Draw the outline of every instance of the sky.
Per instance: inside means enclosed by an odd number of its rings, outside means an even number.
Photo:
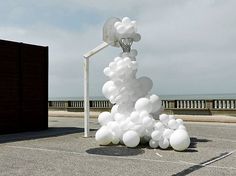
[[[0,39],[36,44],[49,47],[49,97],[83,97],[83,54],[92,49],[102,42],[102,26],[109,17],[115,17],[122,18],[126,16],[137,21],[138,31],[142,37],[141,41],[133,44],[132,48],[137,49],[138,53],[137,60],[139,65],[138,76],[149,76],[153,81],[153,88],[151,92],[160,95],[197,94],[213,94],[236,93],[236,9],[236,0],[154,0],[121,0],[117,1],[105,0],[29,0],[1,0],[0,7]],[[90,96],[102,96],[102,86],[108,80],[103,73],[103,69],[121,52],[121,48],[108,47],[90,59]]]

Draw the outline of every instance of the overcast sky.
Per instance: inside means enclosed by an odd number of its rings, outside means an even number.
[[[139,63],[138,76],[149,76],[153,81],[154,85],[152,92],[156,94],[193,94],[236,93],[236,9],[236,0],[154,0],[150,1],[146,0],[122,0],[116,1],[104,0],[8,0],[0,2],[0,39],[37,44],[38,45],[49,46],[49,97],[77,97],[83,95],[83,63],[82,55],[99,44],[102,40],[102,27],[107,18],[114,16],[121,18],[127,16],[137,21],[139,33],[142,35],[141,41],[133,44],[133,48],[137,48],[139,53],[137,59]],[[90,88],[91,96],[101,96],[101,88],[107,79],[103,73],[103,69],[121,52],[121,48],[115,48],[109,47],[98,54],[91,59]]]

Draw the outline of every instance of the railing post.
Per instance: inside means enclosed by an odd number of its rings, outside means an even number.
[[[211,100],[206,100],[206,108],[209,109],[213,109],[213,101]]]

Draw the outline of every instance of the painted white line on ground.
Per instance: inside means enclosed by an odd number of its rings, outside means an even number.
[[[236,168],[232,167],[228,167],[216,166],[207,166],[209,165],[217,161],[227,157],[227,156],[231,155],[236,152],[236,150],[234,150],[226,154],[221,156],[209,161],[202,164],[192,163],[193,162],[188,162],[180,160],[180,162],[188,164],[195,165],[199,166],[206,167],[206,166],[211,167],[225,169],[230,169],[228,168],[232,169],[236,169]]]
[[[213,168],[219,169],[223,169],[236,170],[236,168],[232,167],[217,166],[212,166],[199,164],[190,162],[188,162],[180,160],[179,162],[194,166],[199,166]]]
[[[234,153],[235,151],[236,150],[232,151],[226,154],[214,159],[202,164],[204,166],[208,165],[222,159]]]
[[[199,164],[189,162],[181,161],[175,161],[161,160],[149,159],[133,157],[116,156],[100,155],[96,155],[84,153],[68,151],[60,150],[51,149],[39,148],[29,147],[21,146],[7,145],[3,145],[6,147],[19,149],[34,150],[48,152],[54,152],[68,154],[73,154],[78,155],[84,157],[97,157],[106,158],[119,159],[130,160],[143,161],[156,162],[163,163],[167,163],[183,165],[201,165]],[[206,167],[219,169],[223,169],[236,170],[236,168],[232,167],[227,167],[215,166],[211,166],[207,165],[203,167]]]

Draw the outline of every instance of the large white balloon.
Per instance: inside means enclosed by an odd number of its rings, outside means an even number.
[[[151,112],[152,110],[152,106],[150,101],[148,100],[150,99],[145,98],[141,98],[137,100],[135,104],[135,108],[136,110],[142,112],[140,111],[144,111]]]
[[[96,141],[100,144],[98,145],[107,145],[111,143],[113,138],[113,137],[110,131],[105,127],[106,128],[101,128],[96,132],[95,137]]]
[[[140,140],[140,138],[137,132],[136,132],[132,130],[125,132],[123,136],[123,141],[126,146],[131,147],[135,147],[139,144]]]
[[[144,77],[140,77],[138,80],[140,84],[143,91],[143,92],[147,93],[152,89],[153,85],[153,83],[151,79],[147,77],[143,76]]]
[[[188,134],[185,130],[179,129],[174,131],[170,138],[170,144],[174,150],[180,151],[184,151],[185,150],[189,147],[190,143],[190,138]]]

